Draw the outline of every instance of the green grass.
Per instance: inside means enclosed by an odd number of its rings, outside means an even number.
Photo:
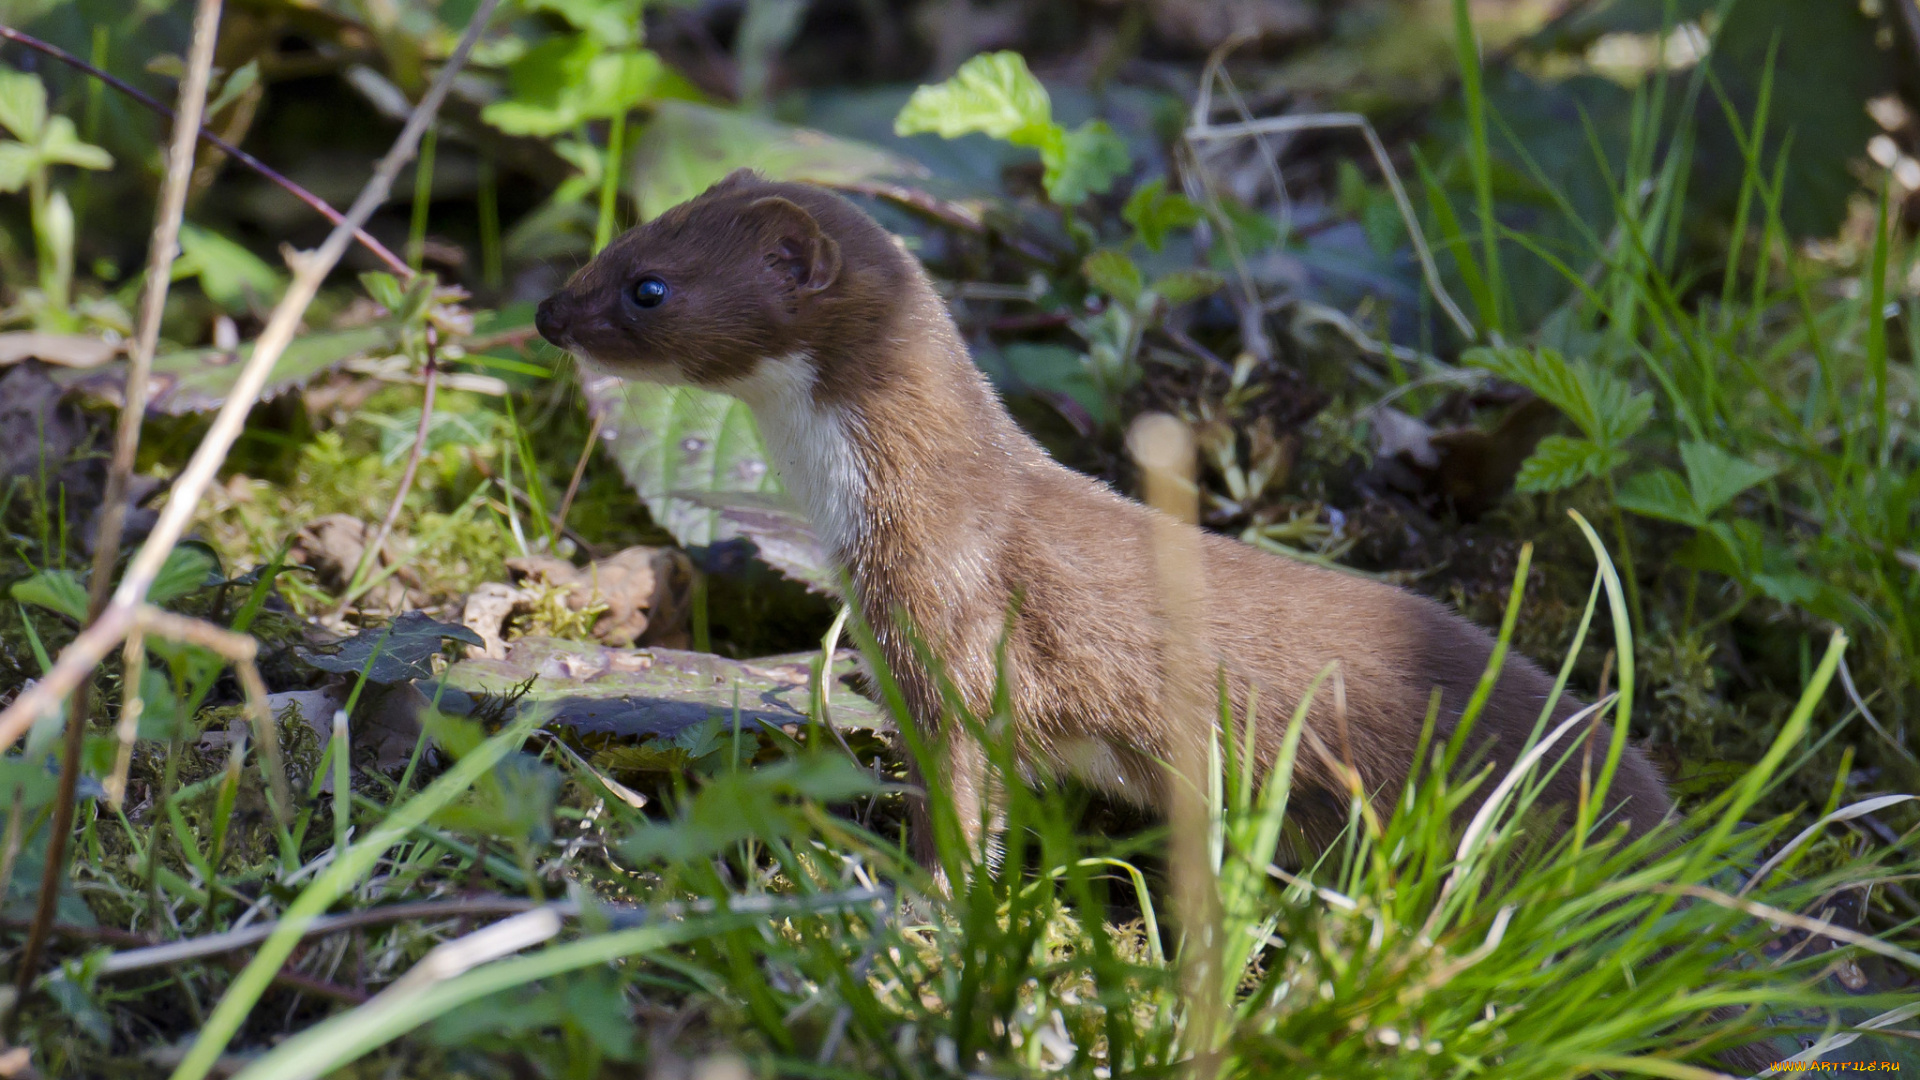
[[[1567,758],[1542,720],[1523,768],[1459,778],[1460,739],[1425,738],[1394,805],[1354,802],[1338,843],[1309,852],[1284,822],[1300,724],[1271,776],[1255,777],[1235,717],[1222,716],[1207,806],[1212,926],[1181,925],[1158,826],[1118,828],[1081,790],[1022,782],[1005,713],[949,717],[982,739],[1005,796],[1005,852],[984,863],[928,768],[945,897],[899,836],[907,756],[923,751],[882,665],[876,676],[904,736],[879,762],[850,763],[824,730],[802,730],[771,755],[735,725],[638,812],[579,758],[528,738],[533,715],[499,727],[434,717],[402,771],[377,768],[298,721],[278,728],[294,812],[275,817],[264,754],[197,741],[234,715],[211,657],[158,642],[100,680],[111,705],[141,685],[151,722],[171,700],[173,724],[136,744],[133,806],[83,814],[74,875],[81,916],[177,941],[275,923],[235,968],[211,958],[106,974],[109,932],[67,950],[18,1019],[42,1075],[305,1076],[611,1077],[671,1055],[731,1054],[766,1076],[1707,1076],[1719,1053],[1761,1039],[1784,1058],[1801,1035],[1835,1045],[1875,1018],[1905,1029],[1920,936],[1913,803],[1920,775],[1903,740],[1920,717],[1920,451],[1914,436],[1920,305],[1891,291],[1917,253],[1880,191],[1853,266],[1815,259],[1789,239],[1782,210],[1793,139],[1770,126],[1771,76],[1752,115],[1738,115],[1706,67],[1642,84],[1617,158],[1589,131],[1612,215],[1587,220],[1489,103],[1465,0],[1454,5],[1467,138],[1422,155],[1426,232],[1481,316],[1467,370],[1525,385],[1567,416],[1490,522],[1456,531],[1520,548],[1517,566],[1424,581],[1500,632],[1498,653],[1559,659],[1559,689],[1612,685],[1616,738],[1604,759]],[[421,473],[396,530],[419,603],[447,603],[530,549],[565,550],[549,523],[589,434],[575,383],[509,365],[504,399],[443,389]],[[418,390],[399,386],[328,431],[281,430],[263,415],[200,526],[229,570],[274,561],[299,526],[329,512],[379,519],[420,412]],[[1629,730],[1682,750],[1682,822],[1628,843],[1598,809]],[[1721,104],[1742,153],[1743,179],[1725,250],[1702,253],[1685,220],[1698,103]],[[44,477],[0,490],[0,582],[82,563]],[[593,460],[568,524],[605,547],[662,539],[605,460]],[[1,845],[17,902],[44,825],[37,735],[4,775],[17,791]],[[11,682],[38,674],[76,628],[46,608],[0,605],[0,659]],[[1377,396],[1345,387],[1291,481],[1315,492],[1365,444],[1358,432]],[[775,638],[767,594],[695,596],[698,643],[743,651]],[[186,595],[178,605],[281,646],[300,632],[294,617],[220,588]],[[447,912],[298,943],[312,917],[429,899]],[[1552,769],[1578,771],[1588,792],[1557,839],[1536,796]],[[1560,218],[1552,230],[1518,228],[1495,180],[1532,179]],[[301,574],[277,580],[295,615],[324,614],[349,599]],[[269,984],[288,959],[335,991],[379,995],[357,1008]],[[1565,301],[1527,326],[1513,287],[1532,274],[1561,282]],[[498,194],[490,167],[482,184],[485,275],[501,276]],[[196,439],[194,420],[149,425],[149,466]],[[1916,1064],[1910,1040],[1874,1036],[1836,1050]],[[422,164],[408,237],[416,253],[427,235],[431,165]],[[458,913],[473,893],[540,905],[512,917]],[[599,193],[596,244],[610,236],[619,196],[611,169]],[[1774,927],[1832,917],[1841,950]],[[1479,791],[1498,793],[1470,823],[1453,811]],[[1865,972],[1866,993],[1843,990],[1848,963]]]

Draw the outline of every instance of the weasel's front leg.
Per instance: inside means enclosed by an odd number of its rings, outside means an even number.
[[[983,749],[969,733],[949,729],[935,732],[930,754],[951,805],[972,862],[977,865],[996,866],[1004,848],[1000,837],[1005,828],[1005,797],[1002,784],[993,782]],[[934,874],[941,891],[951,891],[940,859],[930,798],[939,797],[928,788],[919,760],[910,761],[909,777],[916,790],[909,797],[909,848],[916,862]]]

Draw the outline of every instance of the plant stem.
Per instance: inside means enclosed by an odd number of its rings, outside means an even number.
[[[368,587],[364,579],[376,560],[403,509],[424,453],[434,411],[438,376],[437,353],[437,332],[430,325],[426,330],[426,358],[424,368],[424,389],[421,416],[400,484],[376,534],[363,550],[336,612],[337,617]]]
[[[437,129],[429,128],[423,138],[417,163],[406,254],[408,263],[416,273],[420,270],[423,262],[425,237],[430,207],[437,138]]]
[[[625,140],[627,121],[626,114],[623,110],[609,121],[609,140],[604,162],[594,249],[596,255],[612,240],[614,229],[614,213],[625,151]]]
[[[498,203],[498,182],[497,169],[491,156],[483,159],[480,166],[477,195],[483,284],[490,289],[500,289],[503,279],[500,227]]]
[[[1610,471],[1604,479],[1618,548],[1621,575],[1623,579],[1634,626],[1645,630],[1646,624],[1629,537]]]

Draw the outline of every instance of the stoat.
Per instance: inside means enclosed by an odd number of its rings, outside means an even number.
[[[1191,617],[1200,662],[1163,663],[1164,622],[1151,538],[1157,513],[1056,462],[1016,424],[976,366],[922,266],[873,219],[843,198],[811,185],[768,182],[744,170],[620,237],[537,309],[538,332],[588,365],[635,380],[696,386],[729,394],[750,405],[778,473],[848,582],[922,734],[931,736],[964,823],[977,821],[986,786],[983,752],[972,740],[944,729],[942,691],[912,641],[917,633],[972,710],[991,711],[1001,639],[1018,747],[1030,769],[1066,772],[1145,807],[1165,807],[1180,740],[1208,740],[1208,724],[1167,720],[1168,678],[1202,700],[1217,701],[1222,672],[1240,724],[1250,697],[1257,703],[1256,754],[1263,770],[1277,755],[1296,705],[1328,662],[1338,661],[1344,707],[1323,686],[1312,702],[1305,730],[1322,752],[1299,754],[1293,815],[1311,841],[1327,841],[1347,822],[1349,765],[1377,806],[1390,806],[1409,774],[1432,692],[1440,692],[1439,737],[1446,737],[1482,676],[1494,644],[1490,634],[1431,600],[1400,588],[1285,559],[1198,529],[1190,538],[1207,591]],[[1510,655],[1461,760],[1494,767],[1496,781],[1521,751],[1549,696],[1553,682],[1532,662]],[[1629,745],[1608,794],[1608,810],[1637,836],[1663,820],[1672,808],[1665,786],[1645,753]],[[1581,752],[1547,782],[1542,802],[1565,812],[1579,796]],[[1569,748],[1591,738],[1594,767],[1605,758],[1611,730],[1582,724]],[[909,822],[917,855],[932,856],[924,803]],[[1568,717],[1579,703],[1563,697],[1552,720]]]

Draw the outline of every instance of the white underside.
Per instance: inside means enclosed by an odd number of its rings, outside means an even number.
[[[808,518],[819,542],[843,566],[859,543],[868,488],[866,472],[851,433],[857,421],[843,409],[817,404],[813,394],[815,377],[812,359],[804,353],[760,360],[753,375],[720,388],[750,406],[780,481]]]

